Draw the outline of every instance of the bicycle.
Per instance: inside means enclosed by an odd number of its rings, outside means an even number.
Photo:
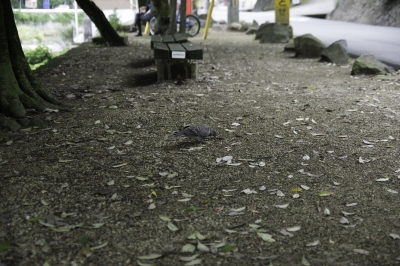
[[[200,29],[201,26],[200,21],[196,16],[190,14],[186,16],[186,34],[187,32],[188,36],[192,37],[196,36],[199,33]],[[155,23],[156,21],[154,16],[150,21],[150,31],[151,35],[154,35],[155,29]],[[178,14],[176,17],[177,25],[178,30],[180,26],[180,17]]]

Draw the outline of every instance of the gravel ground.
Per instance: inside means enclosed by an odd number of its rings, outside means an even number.
[[[0,219],[0,265],[186,265],[316,265],[400,265],[400,211],[399,112],[400,76],[390,76],[382,80],[368,76],[350,77],[351,65],[338,66],[307,59],[294,59],[290,53],[283,53],[283,44],[260,44],[242,33],[211,32],[206,42],[199,36],[191,40],[204,46],[204,60],[198,64],[198,80],[184,80],[182,86],[173,81],[158,83],[149,38],[132,39],[129,47],[113,48],[82,45],[35,71],[45,87],[75,107],[74,112],[28,112],[30,116],[44,119],[48,128],[26,128],[16,133],[0,131],[0,176],[1,180]],[[217,131],[217,137],[200,144],[170,135],[187,124],[206,124]]]

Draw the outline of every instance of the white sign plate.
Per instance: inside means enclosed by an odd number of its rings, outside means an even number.
[[[186,52],[182,51],[172,51],[172,58],[175,59],[185,59],[186,57]]]

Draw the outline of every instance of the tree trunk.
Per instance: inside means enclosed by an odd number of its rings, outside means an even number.
[[[273,9],[274,5],[274,0],[257,0],[257,1],[253,10],[254,11],[264,11]]]
[[[25,117],[26,113],[26,108],[42,111],[46,108],[59,109],[56,105],[64,105],[61,101],[57,100],[40,86],[32,72],[23,52],[18,34],[10,1],[0,1],[0,111],[5,115],[17,119],[21,119]],[[16,130],[20,127],[18,123],[13,120],[8,119],[4,117],[0,117],[0,127],[4,127],[12,130]]]
[[[170,21],[168,30],[168,34],[173,35],[171,34],[175,34],[177,29],[176,24],[176,16],[177,4],[177,0],[171,0],[170,3]]]
[[[95,24],[101,35],[108,44],[110,46],[124,46],[126,45],[123,39],[117,33],[112,27],[102,11],[97,7],[95,3],[89,0],[75,0],[78,4],[89,17],[94,24]]]
[[[164,0],[151,0],[152,8],[152,12],[156,19],[155,30],[155,34],[165,34],[167,33],[170,21],[170,16],[169,18],[170,11],[168,1]]]
[[[181,0],[180,11],[180,25],[179,32],[182,33],[186,33],[186,7],[187,1],[185,0]]]

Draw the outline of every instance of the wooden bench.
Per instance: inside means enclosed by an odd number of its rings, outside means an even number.
[[[194,60],[203,60],[203,50],[199,45],[188,42],[186,34],[175,34],[173,35],[153,35],[151,38],[151,47],[154,51],[154,57],[157,68],[158,81],[162,81],[166,79],[176,79],[179,75],[185,79],[189,78],[193,79],[197,79],[197,64]]]

